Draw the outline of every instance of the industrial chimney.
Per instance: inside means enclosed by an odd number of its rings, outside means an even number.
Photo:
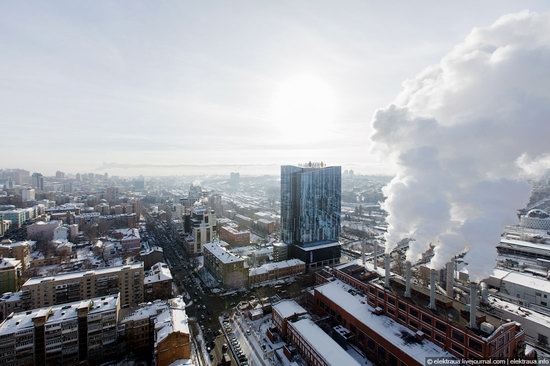
[[[454,268],[455,266],[454,262],[454,258],[452,261],[447,263],[446,266],[446,293],[449,298],[454,298]]]
[[[405,297],[410,298],[411,296],[411,263],[410,261],[406,261],[405,266],[405,283],[406,287],[405,292]]]
[[[471,281],[470,286],[470,313],[469,326],[472,330],[477,328],[476,312],[477,313],[476,307],[477,305],[477,284]]]
[[[390,254],[386,253],[384,257],[385,278],[385,287],[388,288],[390,287],[389,281],[390,271]]]
[[[436,310],[436,273],[435,269],[431,269],[430,272],[430,302],[428,307],[433,310]]]
[[[482,304],[487,305],[489,304],[489,298],[488,300],[489,293],[487,284],[485,282],[481,282],[480,284],[481,292],[481,298]]]
[[[365,254],[366,248],[366,240],[363,240],[361,244],[361,249],[362,265],[365,266],[366,262]]]

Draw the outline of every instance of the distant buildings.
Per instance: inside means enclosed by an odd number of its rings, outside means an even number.
[[[291,258],[299,258],[311,266],[316,266],[337,263],[340,257],[340,246],[338,242],[340,233],[341,193],[341,166],[326,167],[322,164],[310,164],[302,167],[286,166],[281,166],[281,231],[282,241],[289,245],[289,253]]]
[[[31,188],[26,188],[21,190],[21,197],[23,202],[34,201],[35,199],[35,190]]]
[[[33,187],[39,191],[43,191],[44,189],[44,179],[42,174],[36,172],[32,174],[31,179],[31,183]]]
[[[240,173],[238,172],[231,172],[230,174],[229,185],[231,190],[236,191],[239,189],[240,183]]]
[[[72,272],[49,277],[32,277],[23,284],[21,291],[29,297],[30,308],[35,308],[54,305],[97,297],[111,295],[120,292],[120,301],[122,306],[135,306],[144,300],[143,286],[144,282],[144,272],[142,263],[105,268],[82,272]]]
[[[107,356],[115,354],[117,350],[118,322],[120,306],[118,295],[113,295],[100,298],[95,298],[63,305],[51,306],[13,314],[0,324],[0,364],[7,365],[61,365],[78,364],[84,361],[99,362]]]

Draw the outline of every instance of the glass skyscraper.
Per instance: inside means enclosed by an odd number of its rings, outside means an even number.
[[[337,253],[332,249],[325,255],[315,255],[311,253],[298,253],[318,248],[327,248],[327,243],[337,243],[340,235],[341,191],[341,166],[326,167],[321,164],[309,164],[305,166],[281,166],[281,227],[282,241],[290,246],[290,253],[294,252],[293,257],[298,257],[310,264],[316,258],[322,260],[335,256],[339,257],[339,245]]]

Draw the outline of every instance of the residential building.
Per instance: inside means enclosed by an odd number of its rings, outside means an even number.
[[[30,258],[31,247],[34,245],[34,242],[25,241],[17,242],[13,242],[10,240],[4,240],[0,242],[0,257],[11,257],[16,259],[20,261],[22,266],[23,271],[30,267],[31,256]]]
[[[144,262],[144,269],[147,270],[151,268],[155,264],[160,262],[164,262],[164,257],[163,248],[156,246],[152,246],[140,251],[139,259]]]
[[[30,294],[30,308],[35,308],[60,304],[74,301],[115,294],[120,292],[120,302],[123,307],[133,307],[144,301],[143,287],[144,279],[143,263],[138,263],[129,265],[104,268],[81,272],[72,272],[49,277],[32,277],[22,285],[22,291]]]
[[[244,287],[246,284],[248,275],[248,271],[245,267],[245,262],[243,258],[229,252],[226,248],[228,244],[222,241],[210,243],[204,245],[204,266],[213,274],[215,278],[219,280],[224,287],[237,288]]]
[[[27,239],[32,240],[39,241],[41,240],[46,241],[50,241],[54,239],[54,234],[57,228],[59,228],[62,224],[62,222],[57,220],[47,221],[48,222],[40,221],[27,226]]]
[[[120,304],[118,295],[104,297],[75,302],[68,304],[41,308],[9,315],[0,325],[0,364],[11,365],[52,365],[57,364],[64,365],[84,363],[99,363],[116,354],[117,350],[118,323]]]
[[[150,270],[145,273],[144,282],[144,297],[145,301],[152,301],[156,299],[166,299],[171,297],[172,293],[172,275],[167,264],[160,262],[152,266]]]
[[[203,246],[207,243],[211,242],[214,238],[214,234],[216,226],[216,217],[215,212],[204,207],[194,207],[185,219],[187,220],[191,236],[186,241],[186,250],[191,255],[200,255],[203,251]]]
[[[268,281],[273,281],[299,275],[305,273],[306,267],[305,262],[298,259],[291,259],[289,260],[276,262],[266,263],[261,266],[253,268],[250,268],[248,281],[249,285],[253,285]]]
[[[281,166],[281,237],[283,242],[289,245],[290,257],[301,259],[310,266],[317,266],[335,263],[339,262],[341,248],[338,243],[340,232],[341,195],[341,166],[326,167],[323,163],[317,164],[310,163],[304,166]]]
[[[25,188],[21,190],[21,197],[23,202],[34,201],[35,199],[35,190],[31,188]]]
[[[20,228],[27,219],[26,217],[27,215],[27,211],[23,209],[12,209],[14,210],[10,210],[0,211],[0,221],[3,220],[8,220],[11,222],[11,226],[15,228]]]
[[[138,228],[125,228],[123,229],[114,230],[112,234],[114,238],[119,240],[124,251],[137,254],[141,248],[141,240]]]
[[[11,221],[6,219],[5,221],[3,218],[2,212],[0,212],[0,237],[4,236],[8,231],[10,229]]]
[[[31,179],[31,183],[33,187],[39,191],[43,191],[44,189],[44,179],[42,174],[36,172],[32,174]]]
[[[224,241],[230,244],[235,246],[242,245],[246,245],[250,244],[250,231],[246,230],[239,230],[233,227],[229,226],[221,226],[218,231],[219,239]]]
[[[166,366],[173,365],[176,361],[181,363],[191,358],[191,342],[190,331],[188,321],[188,317],[185,311],[185,303],[181,296],[168,300],[169,307],[168,312],[157,318],[155,324],[155,339],[154,348],[155,362],[157,366]]]
[[[14,292],[19,291],[22,274],[22,268],[21,261],[14,258],[0,258],[0,293]]]

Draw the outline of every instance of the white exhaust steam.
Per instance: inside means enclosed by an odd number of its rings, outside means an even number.
[[[375,149],[388,156],[397,167],[397,174],[383,192],[387,198],[384,204],[389,226],[386,236],[386,253],[394,248],[402,238],[412,237],[406,259],[417,262],[430,244],[436,246],[431,268],[443,268],[452,257],[467,250],[470,279],[476,281],[487,277],[494,266],[497,245],[504,225],[516,222],[516,210],[527,204],[531,189],[525,178],[541,173],[548,165],[550,148],[550,13],[538,14],[527,11],[502,17],[489,27],[475,29],[437,65],[429,68],[404,84],[403,90],[392,105],[376,113],[373,121]]]

